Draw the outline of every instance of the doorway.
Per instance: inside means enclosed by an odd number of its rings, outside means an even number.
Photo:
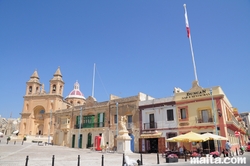
[[[76,147],[75,146],[75,135],[76,134],[72,135],[72,148]]]
[[[88,133],[87,146],[87,148],[93,147],[92,142],[92,133]]]

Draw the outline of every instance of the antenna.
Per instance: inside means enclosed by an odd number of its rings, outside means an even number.
[[[92,91],[92,97],[94,97],[94,89],[95,75],[95,62],[94,64],[93,77]]]

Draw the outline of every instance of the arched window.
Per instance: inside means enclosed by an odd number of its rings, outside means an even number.
[[[29,91],[31,94],[32,90],[32,86],[29,86]]]
[[[53,85],[52,91],[55,92],[56,90],[56,85]]]

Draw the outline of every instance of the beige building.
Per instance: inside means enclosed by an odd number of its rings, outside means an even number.
[[[119,130],[118,124],[120,117],[125,115],[127,118],[127,128],[132,139],[131,142],[131,150],[137,152],[139,151],[139,144],[138,142],[140,134],[139,112],[138,105],[139,101],[145,100],[148,96],[140,92],[138,95],[129,97],[122,98],[112,95],[110,97],[109,101],[97,102],[95,98],[90,96],[86,99],[80,90],[80,86],[78,82],[75,83],[73,89],[65,99],[63,96],[64,83],[60,69],[58,68],[50,81],[50,86],[48,94],[44,89],[44,85],[40,83],[37,71],[34,71],[26,85],[26,92],[24,98],[24,103],[21,115],[21,119],[19,137],[23,137],[26,136],[28,140],[42,140],[46,142],[52,142],[57,145],[66,146],[74,148],[90,148],[95,146],[95,137],[102,134],[108,147],[110,148],[118,146],[115,139]]]
[[[209,88],[203,88],[198,85],[198,82],[194,81],[191,89],[185,92],[179,88],[175,88],[175,98],[178,121],[179,134],[183,134],[191,131],[196,132],[201,134],[204,133],[209,132],[223,136],[228,138],[233,146],[233,148],[237,147],[238,149],[239,144],[244,145],[246,138],[246,128],[245,124],[239,116],[238,110],[232,107],[232,105],[220,86],[217,86]],[[210,149],[213,151],[219,147],[220,150],[224,148],[225,144],[225,141],[218,142],[216,141],[207,141],[202,143],[203,149]],[[183,144],[187,149],[191,150],[195,149],[195,144],[185,143]],[[240,131],[240,136],[239,138],[235,136],[235,131]]]
[[[44,89],[44,85],[40,83],[38,73],[36,70],[31,76],[30,79],[26,84],[26,92],[24,98],[24,103],[21,115],[21,119],[19,137],[27,136],[28,139],[43,138],[47,137],[49,142],[50,142],[53,136],[54,130],[54,111],[65,108],[70,104],[63,100],[63,95],[64,83],[60,69],[59,67],[54,74],[52,79],[50,81],[50,86],[48,94]]]
[[[88,97],[83,105],[77,105],[72,107],[68,109],[60,110],[56,111],[55,115],[56,121],[55,120],[56,125],[54,137],[54,143],[58,145],[71,147],[74,148],[96,148],[95,137],[101,134],[104,138],[107,147],[112,148],[117,146],[116,138],[119,130],[119,125],[117,122],[117,116],[119,123],[121,116],[127,116],[127,128],[129,132],[130,137],[132,138],[131,143],[131,150],[135,152],[139,152],[139,144],[140,128],[139,115],[138,104],[140,100],[144,100],[146,98],[146,94],[140,93],[136,96],[122,98],[112,95],[110,97],[110,101],[98,102],[92,97]]]

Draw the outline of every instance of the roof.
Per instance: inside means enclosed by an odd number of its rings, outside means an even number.
[[[77,80],[75,84],[74,83],[74,88],[69,94],[66,98],[76,98],[85,99],[84,95],[83,94],[80,90],[79,88],[80,86]]]

